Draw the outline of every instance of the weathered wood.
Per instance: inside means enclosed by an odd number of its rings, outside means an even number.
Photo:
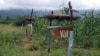
[[[51,29],[50,30],[53,36],[58,38],[63,39],[69,36],[70,27],[60,26],[51,26],[47,28]]]
[[[59,15],[50,15],[44,16],[45,19],[52,20],[56,19],[57,20],[65,20],[70,21],[71,16],[69,15],[63,15],[57,14]],[[77,17],[72,17],[72,20],[76,20],[81,17],[75,16]]]
[[[73,56],[73,46],[74,36],[73,25],[74,27],[73,20],[73,13],[71,3],[70,1],[68,4],[69,6],[70,11],[69,9],[70,15],[70,24],[71,28],[70,33],[69,43],[68,48],[68,56]]]
[[[65,20],[70,22],[70,27],[71,25],[70,30],[70,35],[69,41],[69,45],[68,49],[69,47],[68,52],[68,56],[73,56],[73,52],[72,54],[73,50],[72,51],[73,43],[73,35],[74,37],[73,33],[74,35],[73,29],[74,23],[73,25],[73,20],[76,20],[80,18],[79,16],[73,16],[73,11],[75,10],[72,9],[71,2],[68,3],[69,7],[69,13],[70,11],[69,15],[63,14],[54,14],[53,10],[52,12],[51,10],[51,14],[47,15],[45,15],[42,17],[40,18],[48,19],[50,23],[50,26],[52,26],[52,20],[54,20],[55,19],[60,21]],[[48,52],[50,52],[50,51],[51,37],[49,33],[48,40]],[[56,33],[57,34],[59,35],[58,32],[57,32],[54,30]]]
[[[27,28],[30,27],[30,33],[28,38],[31,39],[32,39],[32,33],[33,35],[32,30],[32,22],[36,20],[32,18],[33,12],[33,8],[30,15],[31,16],[26,17],[25,19],[26,23],[26,33],[29,33],[27,31],[29,30]]]

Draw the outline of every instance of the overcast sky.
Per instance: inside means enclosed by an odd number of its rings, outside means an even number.
[[[13,9],[33,9],[31,8],[38,10],[52,10],[59,9],[61,5],[62,6],[68,6],[67,2],[68,4],[68,1],[71,1],[72,3],[73,8],[78,9],[100,9],[100,0],[0,0],[0,10]]]

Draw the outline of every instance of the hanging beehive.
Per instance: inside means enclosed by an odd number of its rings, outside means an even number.
[[[51,27],[47,27],[50,29],[51,33],[54,37],[61,38],[65,38],[69,36],[69,31],[70,33],[71,27],[70,26],[66,27],[68,26],[50,26]],[[66,20],[68,21],[73,20],[76,20],[80,17],[72,17],[72,19],[71,18],[70,20],[71,16],[62,14],[55,15],[51,14],[52,15],[47,15],[46,18],[49,19],[51,23],[50,24],[52,25],[52,20],[56,19],[57,20],[61,21]]]
[[[49,28],[51,33],[54,37],[61,38],[65,38],[69,36],[70,28],[65,26],[49,26],[51,27],[47,27]]]
[[[72,10],[70,10],[70,14],[69,15],[63,14],[54,14],[54,12],[52,10],[51,13],[52,14],[46,15],[42,18],[48,19],[50,23],[50,27],[47,28],[49,28],[51,32],[54,37],[63,38],[65,38],[69,36],[69,33],[71,29],[72,31],[72,27],[60,26],[52,26],[52,20],[56,20],[54,19],[61,21],[65,20],[70,22],[71,23],[70,26],[74,25],[72,24],[72,20],[73,21],[78,19],[80,17],[78,16],[73,16],[72,14]]]

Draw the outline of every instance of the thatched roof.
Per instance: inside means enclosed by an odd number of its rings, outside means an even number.
[[[24,20],[28,21],[34,21],[36,19],[32,19],[28,18]]]
[[[51,20],[55,19],[58,20],[70,20],[71,19],[71,16],[70,15],[60,14],[53,14],[49,15],[46,15],[42,18],[45,18]],[[75,16],[73,18],[72,16],[72,20],[76,20],[80,18],[81,17]]]

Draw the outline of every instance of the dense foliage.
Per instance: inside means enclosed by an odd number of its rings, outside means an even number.
[[[26,35],[26,27],[17,27],[20,26],[25,23],[24,17],[19,17],[21,16],[17,17],[14,19],[9,18],[11,17],[7,17],[4,19],[0,18],[0,56],[29,56],[27,55],[33,56],[37,56],[35,55],[41,56],[47,56],[46,50],[47,48],[47,42],[49,35],[51,38],[52,42],[52,46],[54,50],[49,54],[52,56],[62,56],[60,55],[65,56],[66,54],[66,45],[68,45],[68,39],[70,38],[62,39],[54,38],[49,32],[48,25],[49,27],[49,21],[43,18],[41,19],[36,18],[34,22],[33,23],[33,38],[32,42],[25,42],[26,41],[24,41],[27,36]],[[99,49],[100,47],[100,17],[98,16],[94,16],[94,14],[95,13],[91,12],[87,14],[85,12],[84,17],[83,19],[80,19],[76,21],[74,21],[74,48],[75,46],[74,51],[75,56],[90,56],[88,55],[93,56],[100,56],[99,51],[97,50],[95,50],[96,48]],[[65,21],[60,21],[62,22],[55,20],[54,20],[52,25],[55,26],[69,26],[69,22]],[[92,50],[90,52],[93,54],[86,54],[88,53],[86,49],[83,48],[88,48],[86,47],[93,48],[94,48],[95,49],[90,49]],[[27,46],[27,43],[28,43],[29,47],[27,48],[28,50],[25,49],[24,48],[25,43]],[[32,51],[32,54],[29,50],[35,50],[37,51]],[[81,48],[83,49],[80,49]],[[41,55],[40,54],[41,52]]]
[[[82,19],[80,19],[76,21],[74,21],[74,30],[75,34],[73,35],[75,35],[74,40],[75,38],[74,43],[75,41],[75,46],[87,47],[91,46],[92,47],[98,47],[99,49],[100,45],[100,37],[99,39],[100,35],[100,25],[99,27],[100,23],[100,17],[98,16],[94,16],[94,12],[92,10],[91,12],[83,14],[84,18]],[[39,40],[39,41],[43,41],[41,43],[43,44],[47,42],[47,38],[49,34],[50,36],[48,27],[49,25],[49,21],[45,19],[39,19],[37,17],[33,23],[33,31],[35,35],[36,35]],[[20,26],[25,25],[25,18],[23,17],[18,16],[14,19],[11,19],[11,18],[7,16],[5,19],[0,19],[0,23],[3,24],[11,24],[16,26]],[[53,26],[59,26],[57,25],[61,26],[59,25],[64,26],[69,26],[69,22],[65,21],[60,21],[54,20],[52,23]],[[52,40],[53,42],[58,44],[60,40],[58,39],[52,38]],[[68,42],[68,37],[65,41],[65,44],[69,43]]]
[[[8,15],[6,18],[0,18],[0,24],[11,24],[15,26],[22,26],[22,24],[25,25],[25,18],[22,16],[18,16],[14,18],[10,18]]]
[[[93,14],[93,12],[89,12],[88,14],[84,14],[84,18],[82,19],[80,19],[76,21],[74,21],[74,29],[75,35],[74,40],[75,44],[74,42],[75,46],[86,47],[94,47],[98,48],[96,47],[100,48],[100,37],[99,39],[100,35],[100,25],[99,27],[100,23],[100,17],[95,17]],[[48,32],[48,28],[47,28],[49,25],[49,21],[45,19],[37,19],[39,20],[35,21],[33,26],[34,28],[34,33],[38,34],[36,35],[40,37],[40,39],[43,38],[44,42],[47,41],[47,37],[49,37],[46,35],[50,34]],[[69,22],[63,21],[61,22],[56,20],[52,22],[54,23],[51,25],[60,26],[58,25],[67,26],[69,25]],[[60,40],[58,39],[52,38],[52,41],[56,43],[60,43]],[[65,41],[65,44],[68,44],[68,37]]]

